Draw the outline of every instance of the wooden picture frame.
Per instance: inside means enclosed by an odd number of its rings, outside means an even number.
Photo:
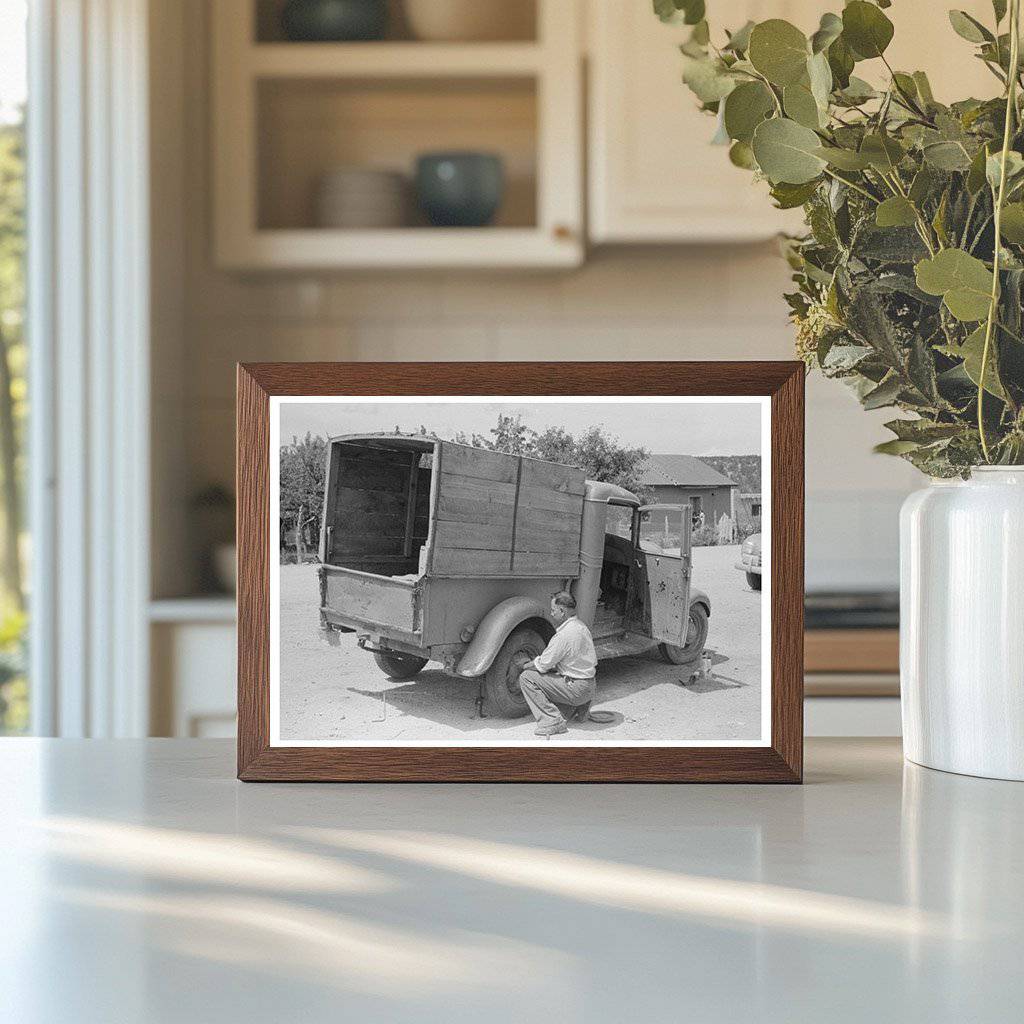
[[[804,487],[804,366],[796,361],[747,362],[287,363],[239,364],[237,371],[238,710],[238,778],[245,781],[382,781],[801,782],[802,774]],[[270,533],[270,401],[273,396],[509,396],[767,396],[770,400],[770,573],[770,740],[761,746],[560,746],[554,743],[526,746],[272,746],[270,738],[270,572],[272,548]]]

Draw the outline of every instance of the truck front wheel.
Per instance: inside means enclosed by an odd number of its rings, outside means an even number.
[[[761,573],[746,572],[746,580],[749,586],[752,590],[759,591],[762,589],[761,580]]]
[[[505,641],[484,677],[484,690],[488,711],[497,717],[516,718],[526,715],[529,709],[519,683],[519,676],[525,664],[543,652],[546,645],[543,639],[535,630],[528,627],[520,627],[512,632]]]
[[[373,656],[379,668],[392,680],[401,681],[410,679],[417,675],[427,663],[428,659],[390,650],[389,652],[374,652]]]
[[[691,606],[685,647],[662,643],[658,647],[665,660],[671,663],[680,665],[690,663],[696,660],[704,650],[709,628],[709,620],[708,613],[702,605],[696,604]]]

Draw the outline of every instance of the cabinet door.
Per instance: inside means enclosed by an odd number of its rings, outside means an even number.
[[[660,23],[647,0],[590,0],[589,163],[590,236],[594,242],[692,242],[758,239],[798,228],[802,221],[798,211],[779,212],[770,204],[765,183],[753,183],[751,174],[730,164],[726,147],[709,145],[716,129],[715,119],[699,111],[695,99],[682,82],[679,44],[688,37],[689,27]],[[711,8],[715,37],[725,28],[739,28],[747,19],[788,18],[808,32],[817,27],[821,4],[802,0],[738,0]]]
[[[653,13],[649,0],[589,0],[589,168],[590,238],[596,242],[691,242],[757,239],[801,228],[800,211],[777,211],[770,205],[765,184],[752,182],[750,173],[731,166],[725,148],[708,144],[716,130],[714,119],[700,112],[689,90],[682,83],[678,44],[688,36],[688,27],[662,24]],[[904,2],[886,10],[897,30],[887,56],[896,69],[927,71],[936,97],[946,103],[972,95],[983,98],[998,94],[998,83],[973,55],[974,47],[954,34],[943,6]],[[841,11],[842,3],[805,0],[739,0],[710,6],[714,32],[773,17],[788,19],[810,35],[824,10]],[[968,0],[958,5],[991,27],[992,10],[989,0]],[[888,75],[880,61],[860,63],[857,74],[879,85]]]

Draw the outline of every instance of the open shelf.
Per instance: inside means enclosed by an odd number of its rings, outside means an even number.
[[[315,222],[314,199],[322,176],[339,167],[362,166],[399,172],[404,176],[409,196],[406,227],[425,231],[430,227],[412,197],[415,162],[420,154],[433,151],[472,150],[498,153],[504,166],[505,189],[492,228],[534,228],[537,222],[536,96],[533,79],[403,80],[350,79],[276,79],[259,82],[257,103],[258,169],[258,230],[326,230]],[[359,231],[358,245],[375,245],[377,232]],[[492,227],[465,229],[464,235],[490,231]],[[442,231],[452,241],[452,228]]]
[[[257,45],[248,49],[245,60],[252,75],[259,78],[292,77],[434,77],[533,75],[541,69],[544,51],[535,44],[522,42],[469,44],[420,42],[325,43],[284,43]]]

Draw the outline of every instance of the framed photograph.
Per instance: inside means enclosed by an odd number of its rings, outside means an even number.
[[[575,781],[800,782],[802,769],[803,531],[803,365],[797,362],[487,363],[249,363],[238,367],[238,774],[242,780]]]

